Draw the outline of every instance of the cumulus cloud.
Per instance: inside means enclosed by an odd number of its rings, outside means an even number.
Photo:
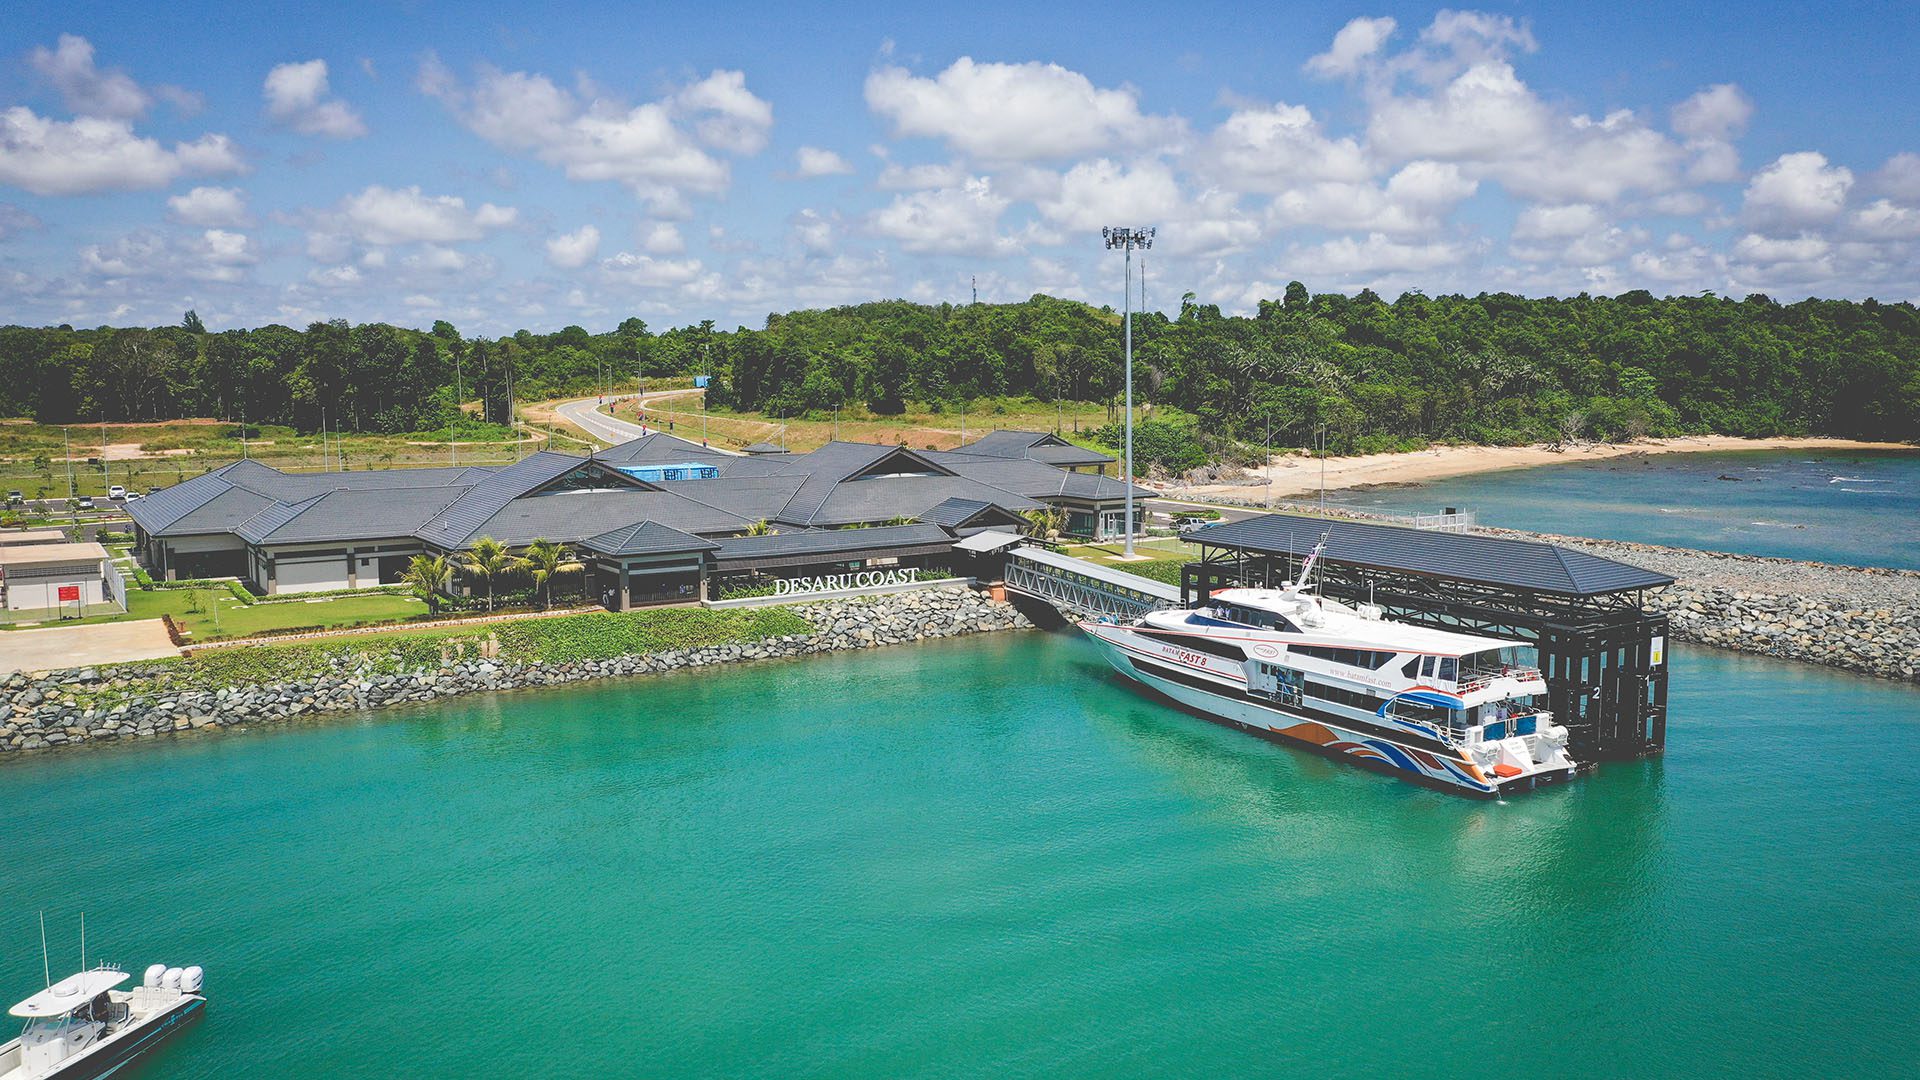
[[[85,245],[79,251],[80,270],[86,277],[112,281],[127,279],[187,279],[230,284],[241,281],[261,257],[249,235],[221,229],[210,229],[187,237],[171,237],[145,229],[121,237],[109,243]]]
[[[643,251],[655,255],[674,255],[683,254],[686,250],[686,244],[676,225],[670,222],[652,222],[642,225],[639,235],[640,246]]]
[[[682,211],[686,194],[718,195],[730,185],[730,168],[718,154],[751,154],[763,147],[772,123],[772,108],[748,90],[742,72],[718,71],[657,101],[630,106],[585,87],[579,95],[561,88],[544,75],[481,68],[469,86],[431,56],[423,63],[416,86],[444,103],[467,128],[499,148],[528,155],[561,169],[573,180],[620,182],[661,210]]]
[[[871,215],[871,231],[897,241],[904,250],[917,253],[993,255],[1008,254],[1018,249],[1017,242],[999,234],[999,219],[1011,201],[994,191],[991,179],[978,177],[969,179],[959,186],[898,194],[890,204]]]
[[[1267,212],[1274,225],[1374,232],[1398,236],[1433,233],[1442,227],[1446,217],[1461,202],[1475,194],[1479,183],[1466,176],[1457,164],[1415,160],[1402,168],[1383,184],[1328,181],[1292,188],[1275,197]]]
[[[1363,238],[1340,236],[1304,250],[1292,261],[1301,266],[1313,267],[1316,271],[1339,276],[1433,270],[1459,263],[1467,255],[1463,248],[1451,241],[1411,242],[1397,240],[1380,233],[1371,233]]]
[[[871,110],[891,123],[895,136],[937,138],[958,152],[986,162],[1043,161],[1067,158],[1115,146],[1148,146],[1172,140],[1182,129],[1178,121],[1144,114],[1132,87],[1098,88],[1083,75],[1052,63],[980,63],[963,56],[935,77],[920,77],[898,66],[877,69],[865,80],[865,98]]]
[[[122,70],[100,70],[95,63],[93,46],[86,38],[62,33],[55,48],[36,47],[27,55],[30,66],[57,89],[69,110],[77,115],[129,120],[142,116],[152,104],[152,96]]]
[[[1377,56],[1398,25],[1392,17],[1360,17],[1352,20],[1337,32],[1328,50],[1309,59],[1304,67],[1308,73],[1324,77],[1342,77],[1357,73],[1368,62]]]
[[[1218,182],[1242,192],[1280,192],[1302,181],[1359,181],[1371,177],[1373,169],[1355,138],[1329,138],[1307,108],[1280,103],[1267,107],[1238,109],[1207,137],[1194,164]]]
[[[583,266],[592,260],[597,253],[600,242],[600,232],[593,224],[588,224],[573,232],[559,234],[547,240],[545,247],[547,260],[553,266],[570,269]]]
[[[0,241],[20,233],[41,228],[43,223],[34,215],[15,205],[0,202]]]
[[[329,217],[339,231],[363,243],[375,245],[397,245],[417,242],[443,244],[481,239],[487,232],[509,226],[517,220],[517,210],[485,202],[470,210],[461,196],[426,196],[418,185],[395,189],[376,184],[344,199]]]
[[[1674,107],[1672,121],[1674,130],[1679,134],[1694,139],[1728,141],[1744,133],[1754,111],[1754,104],[1736,84],[1727,83],[1707,87]]]
[[[328,66],[324,58],[310,61],[280,64],[271,69],[262,85],[268,116],[281,125],[302,134],[346,139],[366,135],[367,128],[359,115],[342,100],[328,97],[329,85]]]
[[[627,252],[621,252],[600,262],[602,272],[608,279],[624,285],[647,287],[659,287],[683,285],[700,278],[702,263],[697,259],[671,259]]]
[[[227,136],[211,133],[191,142],[176,142],[169,150],[156,140],[136,135],[128,120],[83,116],[69,122],[42,117],[22,105],[0,111],[0,181],[45,196],[72,195],[115,190],[132,190],[164,186],[184,174],[214,175],[244,171],[245,164]]]
[[[794,175],[800,178],[810,178],[853,173],[853,168],[842,156],[832,150],[803,145],[797,150]]]
[[[1904,152],[1892,157],[1872,175],[1872,184],[1875,190],[1886,193],[1896,199],[1906,202],[1920,204],[1920,154]]]
[[[250,224],[245,193],[237,188],[198,186],[183,194],[170,197],[167,201],[168,215],[171,220],[188,225],[212,227],[240,227]]]
[[[1851,170],[1843,166],[1831,165],[1823,154],[1809,151],[1784,154],[1755,174],[1744,192],[1743,215],[1751,222],[1771,229],[1786,229],[1829,222],[1840,214],[1854,180]]]
[[[883,169],[876,182],[881,190],[916,190],[957,186],[965,182],[968,173],[960,165],[952,163],[929,163],[913,165],[902,165],[889,163]]]

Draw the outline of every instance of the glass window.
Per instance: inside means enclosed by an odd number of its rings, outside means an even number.
[[[1434,675],[1437,657],[1431,656],[1426,656],[1422,658],[1422,664],[1421,671],[1423,676],[1430,677]]]
[[[1453,657],[1441,658],[1439,665],[1439,678],[1443,681],[1451,682],[1457,680],[1458,670],[1458,659]]]

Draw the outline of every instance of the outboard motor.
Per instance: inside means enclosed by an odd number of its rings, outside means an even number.
[[[180,987],[183,993],[194,994],[200,993],[203,987],[204,975],[203,968],[197,965],[187,967],[182,970]]]
[[[161,987],[166,968],[165,964],[154,964],[145,970],[142,986],[151,989],[157,989]]]
[[[165,970],[162,981],[163,988],[170,990],[180,990],[181,984],[182,968],[169,967]]]

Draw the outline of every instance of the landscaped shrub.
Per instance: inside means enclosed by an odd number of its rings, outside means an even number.
[[[598,612],[572,616],[505,623],[496,628],[503,658],[557,663],[610,658],[665,649],[702,647],[808,633],[813,629],[803,618],[780,607],[720,611],[689,608],[658,609],[629,613]]]

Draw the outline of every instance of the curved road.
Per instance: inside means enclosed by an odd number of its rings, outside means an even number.
[[[555,414],[565,421],[593,436],[615,444],[632,440],[662,428],[643,428],[635,423],[614,418],[598,411],[602,404],[634,398],[632,393],[567,401],[554,407]],[[643,404],[651,401],[701,393],[697,390],[677,389],[639,395]],[[710,451],[739,457],[739,452],[710,445]]]

